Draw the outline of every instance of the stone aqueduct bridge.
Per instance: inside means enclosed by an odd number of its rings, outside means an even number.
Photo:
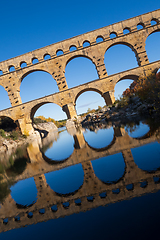
[[[145,42],[148,36],[153,33],[160,30],[160,9],[123,21],[71,38],[25,54],[2,62],[0,64],[0,69],[3,73],[0,77],[0,85],[2,85],[8,93],[12,108],[0,111],[0,116],[7,116],[11,118],[15,121],[18,120],[22,133],[30,133],[33,131],[32,124],[32,118],[36,110],[45,103],[53,102],[61,106],[66,113],[68,118],[76,117],[75,102],[78,96],[85,91],[92,90],[101,94],[104,98],[107,104],[111,104],[114,100],[114,88],[117,82],[127,78],[136,80],[139,75],[143,75],[148,70],[153,70],[160,67],[160,61],[149,64],[149,62],[145,48]],[[40,70],[50,73],[56,81],[59,89],[59,92],[55,94],[23,104],[22,103],[20,95],[20,86],[23,79],[32,72]],[[107,76],[107,73],[104,62],[104,54],[109,48],[117,44],[123,44],[128,46],[134,51],[139,67],[134,69],[110,76]],[[65,68],[68,62],[75,58],[81,56],[90,59],[96,67],[99,79],[71,89],[68,89],[67,83],[65,77]],[[143,29],[137,30],[137,25],[141,25]],[[110,37],[113,32],[117,36],[114,38]],[[103,41],[97,43],[97,38],[101,38]],[[129,30],[127,34],[122,33],[125,29]],[[152,26],[150,22],[154,20],[156,24]],[[49,56],[51,58],[45,61],[45,56]],[[71,47],[75,47],[75,51],[71,51]],[[39,62],[34,64],[35,58]],[[85,43],[89,43],[87,47],[84,46]],[[22,67],[23,63],[25,63],[26,67]],[[14,67],[15,71],[11,71]],[[60,52],[64,54],[59,55]]]
[[[153,173],[149,173],[138,168],[134,161],[130,148],[141,146],[154,141],[159,140],[155,134],[150,137],[143,139],[133,139],[125,133],[121,131],[115,132],[116,138],[114,144],[109,149],[98,152],[90,148],[85,144],[81,149],[75,149],[75,151],[67,161],[53,165],[53,167],[44,161],[37,149],[36,153],[36,146],[32,148],[33,152],[32,157],[35,153],[38,162],[30,163],[27,167],[26,171],[16,179],[23,179],[27,177],[34,177],[37,190],[37,200],[35,204],[26,208],[18,208],[17,204],[10,195],[7,197],[3,204],[0,205],[0,232],[28,225],[39,222],[66,216],[71,214],[89,210],[93,208],[139,196],[151,192],[156,191],[160,189],[160,183],[154,181],[154,177],[160,177],[160,169]],[[44,173],[50,171],[52,171],[76,164],[81,162],[84,173],[83,185],[77,190],[71,194],[63,195],[58,194],[52,190],[46,181]],[[101,157],[116,153],[121,151],[125,162],[125,171],[122,177],[114,184],[105,184],[96,176],[93,169],[91,160]],[[51,206],[57,205],[57,211],[53,212]],[[33,217],[29,218],[28,213],[33,212]],[[142,181],[146,183],[145,187],[141,186]],[[6,225],[4,219],[8,217],[8,222]],[[115,188],[119,190],[117,194],[114,193]],[[45,213],[41,214],[41,209],[45,209]],[[17,216],[21,217],[19,221],[15,220]],[[131,186],[130,190],[126,187],[129,185]],[[100,195],[105,192],[107,196]],[[80,136],[77,135],[77,139],[81,139]],[[67,202],[69,206],[65,207]],[[50,168],[46,168],[48,164]],[[77,200],[81,201],[78,204]]]

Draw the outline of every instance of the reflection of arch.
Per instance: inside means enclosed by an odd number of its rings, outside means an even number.
[[[108,185],[113,184],[115,184],[121,181],[124,177],[125,176],[127,167],[122,153],[121,152],[113,155],[106,156],[98,159],[93,160],[92,163],[93,168],[95,176],[103,183]],[[106,176],[106,173],[104,176],[104,169],[107,170],[109,169],[108,175],[111,173],[113,173],[110,175],[113,175],[114,174],[113,169],[114,166],[114,169],[118,167],[115,165],[115,161],[117,162],[118,159],[118,165],[120,162],[120,166],[118,166],[119,167],[121,168],[120,175],[118,173],[119,177],[113,180],[113,176]],[[99,175],[99,172],[101,169],[102,173],[102,174]],[[103,180],[107,177],[108,178],[107,181]],[[106,169],[106,165],[107,163],[107,167]],[[98,160],[98,165],[97,163]],[[101,164],[102,163],[104,164]]]
[[[59,170],[48,173],[45,175],[47,183],[54,192],[59,196],[69,196],[73,195],[79,191],[82,187],[84,183],[84,171],[81,163],[79,163],[74,165],[73,165]],[[75,177],[77,177],[78,182],[75,182],[74,184]],[[65,189],[64,188],[64,187],[68,189],[67,190]]]
[[[55,165],[58,164],[56,165],[63,163],[69,159],[73,153],[68,157],[66,159],[60,160],[53,160],[49,158],[45,155],[46,154],[41,151],[42,156],[45,161],[49,164],[51,165]]]
[[[103,98],[103,94],[99,89],[93,88],[86,88],[82,90],[76,95],[74,103],[76,103],[77,100],[79,96],[85,92],[90,91],[96,92],[99,93]],[[105,99],[104,98],[104,100],[105,100]]]
[[[11,195],[14,200],[15,201],[18,208],[24,208],[33,206],[37,201],[37,190],[35,182],[33,177],[29,177],[31,178],[24,179],[16,183],[15,185],[11,186]],[[22,183],[23,185],[23,191],[22,188]],[[29,187],[28,189],[28,185],[29,183]],[[25,198],[28,197],[29,199]],[[29,194],[32,193],[31,195]]]
[[[103,148],[98,148],[100,149],[96,148],[95,148],[89,145],[85,139],[85,141],[89,148],[97,152],[99,152],[107,150],[111,148],[114,144],[116,140],[116,139],[115,135],[114,135],[112,140],[110,144]]]

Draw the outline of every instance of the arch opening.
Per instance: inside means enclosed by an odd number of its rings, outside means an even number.
[[[70,49],[70,52],[77,50],[77,47],[75,45],[71,45],[73,46],[70,46],[69,51]]]
[[[127,126],[125,126],[125,130],[128,134],[130,137],[138,139],[143,138],[149,133],[150,129],[149,125],[142,122],[137,123],[139,124],[134,124]]]
[[[0,70],[0,76],[3,75],[3,72],[4,71]]]
[[[89,146],[90,147],[95,150],[101,150],[108,149],[114,142],[114,130],[112,126],[108,126],[100,123],[100,124],[93,125],[87,126],[87,128],[83,134],[84,134],[85,141],[86,141]]]
[[[140,30],[145,28],[145,27],[144,23],[140,23],[138,24],[137,25],[137,30]]]
[[[104,98],[101,96],[99,91],[95,89],[85,89],[79,93],[76,97],[75,101],[76,105],[76,110],[78,115],[85,113],[89,113],[90,111],[97,112],[95,111],[102,108],[107,105],[106,104]]]
[[[53,78],[49,73],[42,71],[37,70],[37,71],[27,73],[27,75],[23,76],[23,80],[20,87],[20,93],[22,100],[23,103],[26,102],[34,100],[54,93],[59,91],[58,88],[56,81]]]
[[[124,28],[123,33],[123,34],[127,34],[131,32],[130,28]]]
[[[154,143],[150,143],[143,146],[131,149],[133,156],[135,162],[138,167],[143,170],[149,172],[154,172],[159,169],[160,169],[160,154],[159,150],[160,144],[157,142],[152,142]],[[141,157],[142,155],[143,157],[143,158]]]
[[[22,207],[24,208],[33,205],[37,200],[37,189],[34,180],[33,176],[32,178],[27,178],[29,179],[22,180],[16,183],[15,185],[11,186],[10,191],[11,189],[11,195],[14,200],[16,203],[18,207]]]
[[[11,72],[15,71],[15,67],[12,65],[10,66],[9,67],[9,72]]]
[[[105,41],[103,40],[105,39],[101,36],[98,36],[96,39],[96,41],[97,43]]]
[[[150,23],[151,23],[151,26],[158,24],[158,19],[154,19],[156,18],[152,19]]]
[[[150,62],[154,62],[155,61],[160,60],[160,50],[159,46],[160,38],[160,30],[156,30],[158,31],[155,31],[148,36],[146,40],[145,46],[148,58]]]
[[[117,33],[116,32],[112,32],[111,34],[110,32],[110,39],[116,38],[117,37]]]
[[[90,42],[86,40],[86,41],[83,42],[83,46],[84,48],[90,46]]]
[[[21,68],[23,68],[27,67],[27,63],[25,62],[21,62],[20,65]]]
[[[2,129],[7,132],[9,132],[15,130],[17,127],[17,125],[14,121],[14,120],[9,117],[3,116],[4,117],[0,117],[0,129]]]
[[[57,50],[56,55],[59,56],[64,54],[62,50],[60,49],[61,50]]]
[[[42,119],[41,120],[39,120],[39,122],[49,122],[60,121],[66,119],[66,114],[59,105],[55,104],[56,103],[43,102],[33,107],[31,111],[31,119],[36,118]],[[37,121],[38,122],[38,119]]]
[[[116,183],[121,180],[125,173],[125,164],[122,153],[119,153],[105,157],[100,158],[92,161],[92,164],[95,175],[104,183],[108,184],[112,184]]]
[[[3,101],[0,101],[0,110],[7,109],[5,108],[10,108],[11,106],[11,105],[8,94],[4,87],[0,85],[0,95],[2,100],[3,98]],[[7,86],[6,87],[7,89]]]
[[[127,43],[123,42],[119,42],[110,46],[107,50],[104,57],[104,61],[108,74],[109,75],[124,71],[134,68],[138,66],[135,55],[135,52],[132,46]]]
[[[49,133],[46,138],[43,142],[43,146],[44,146],[42,150],[45,157],[43,158],[50,164],[54,164],[58,162],[63,162],[67,160],[72,154],[74,150],[74,140],[73,136],[70,135],[65,128],[61,128],[59,132],[53,132],[53,134],[49,132]],[[49,138],[49,145],[45,145],[45,142],[48,141]]]
[[[53,191],[54,191],[59,195],[70,195],[75,193],[82,187],[84,180],[84,174],[82,166],[82,164],[76,164],[76,165],[64,168],[57,171],[52,172],[45,174],[45,175],[47,182]]]
[[[32,58],[32,64],[40,63],[39,62],[37,58]]]
[[[51,58],[50,53],[49,55],[48,53],[44,55],[44,60],[52,59]]]
[[[93,80],[98,79],[98,75],[95,66],[90,59],[84,56],[75,56],[75,57],[70,59],[67,63],[66,69],[65,71],[65,75],[68,86],[70,88],[80,85],[84,84]]]

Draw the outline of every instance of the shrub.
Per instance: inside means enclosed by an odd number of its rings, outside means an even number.
[[[4,139],[6,136],[5,131],[2,129],[0,129],[0,134]]]
[[[10,138],[14,139],[12,140],[17,140],[19,136],[19,133],[16,131],[12,131],[10,135]]]

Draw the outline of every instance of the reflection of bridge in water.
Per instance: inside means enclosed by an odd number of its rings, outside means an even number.
[[[69,215],[83,211],[86,211],[93,208],[139,196],[151,192],[156,191],[160,189],[160,184],[156,184],[154,177],[160,177],[160,169],[153,173],[149,173],[138,168],[135,163],[130,149],[132,148],[141,146],[151,142],[159,140],[155,134],[152,136],[145,139],[134,139],[130,137],[121,129],[116,129],[115,132],[114,143],[107,149],[103,151],[96,151],[90,148],[84,141],[82,134],[76,134],[76,145],[77,149],[75,149],[72,155],[66,161],[52,165],[44,161],[41,153],[37,145],[35,144],[28,148],[29,155],[32,157],[31,162],[21,176],[17,177],[16,180],[25,179],[23,178],[33,177],[38,191],[36,203],[29,207],[25,208],[18,208],[16,203],[12,198],[10,194],[1,206],[0,211],[0,227],[1,231],[7,231],[14,228],[18,228],[23,226]],[[77,164],[77,163],[81,163],[84,171],[84,178],[83,185],[76,191],[69,195],[60,195],[53,191],[47,183],[45,177],[44,173],[57,170],[65,167]],[[125,172],[122,178],[117,183],[108,185],[102,182],[95,174],[92,165],[91,160],[97,159],[101,157],[114,154],[119,152],[122,152],[125,164]],[[3,220],[8,218],[8,224]],[[143,186],[141,186],[141,182],[145,182]],[[32,211],[33,217],[29,216]],[[20,220],[15,217],[19,216]]]

